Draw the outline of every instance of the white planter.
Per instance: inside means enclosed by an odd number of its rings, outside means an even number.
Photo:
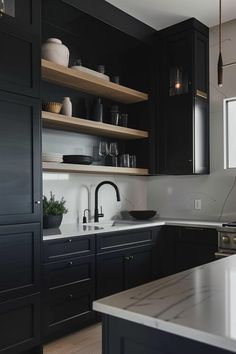
[[[72,105],[71,101],[69,97],[64,97],[62,104],[61,114],[69,116],[72,116]]]
[[[69,61],[69,49],[63,44],[62,44],[61,40],[54,38],[49,38],[42,46],[42,58],[49,61],[68,67]]]

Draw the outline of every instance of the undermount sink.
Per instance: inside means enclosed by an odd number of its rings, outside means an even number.
[[[83,225],[87,225],[88,227],[90,226],[95,228],[93,229],[103,229],[113,227],[117,227],[122,226],[131,225],[135,223],[134,221],[122,220],[110,220],[112,221],[97,222],[93,222],[85,224]]]

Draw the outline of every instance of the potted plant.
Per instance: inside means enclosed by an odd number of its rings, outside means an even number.
[[[62,219],[64,213],[65,215],[68,211],[65,207],[66,202],[63,197],[62,197],[60,201],[59,200],[55,200],[55,195],[50,190],[50,197],[48,200],[46,196],[43,196],[43,227],[46,228],[57,228],[60,226]]]

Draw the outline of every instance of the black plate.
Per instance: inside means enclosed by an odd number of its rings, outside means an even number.
[[[156,215],[156,211],[152,210],[131,210],[133,211],[129,211],[129,214],[136,219],[141,220],[146,220],[151,218],[155,216]]]
[[[83,155],[63,155],[63,162],[65,163],[78,164],[82,164],[89,165],[93,162],[93,158],[91,156]]]

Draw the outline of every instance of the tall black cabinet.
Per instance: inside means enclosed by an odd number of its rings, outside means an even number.
[[[209,45],[208,43],[209,31],[207,27],[195,19],[191,19],[160,31],[157,36],[156,45],[158,49],[156,55],[157,77],[157,82],[154,88],[153,102],[156,108],[155,121],[155,132],[154,143],[151,147],[155,149],[156,155],[156,165],[153,172],[160,174],[204,174],[209,173],[209,65]]]
[[[0,172],[0,295],[0,350],[1,354],[34,353],[41,353],[40,340],[40,267],[41,229],[40,223],[41,207],[40,119],[40,1],[28,0],[5,0],[0,17],[0,40],[1,44],[0,69],[0,156],[1,163]]]

